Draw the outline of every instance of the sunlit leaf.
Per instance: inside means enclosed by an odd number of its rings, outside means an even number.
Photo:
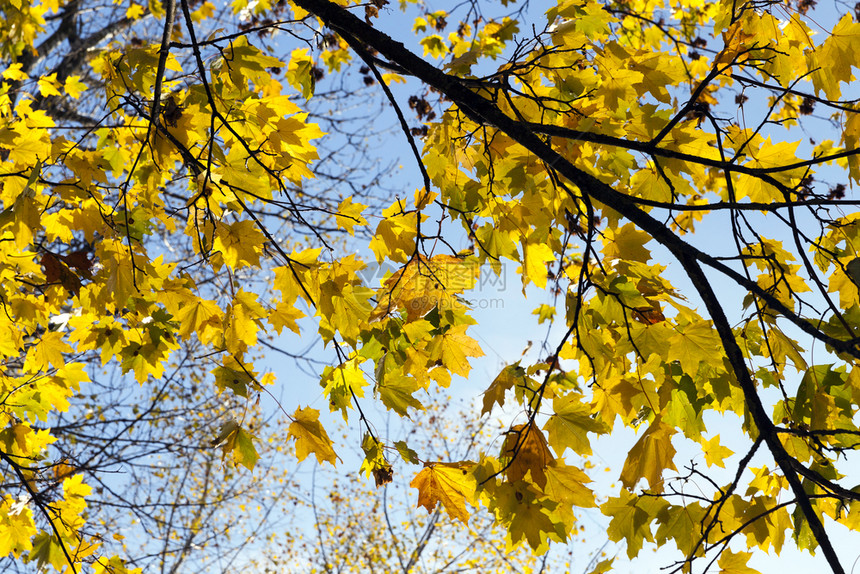
[[[289,427],[289,435],[296,440],[296,456],[300,461],[305,459],[311,453],[315,454],[318,462],[328,462],[334,465],[338,458],[333,448],[331,440],[319,421],[319,411],[308,407],[296,409]]]
[[[450,517],[467,523],[469,519],[469,513],[466,507],[466,502],[472,498],[475,490],[475,481],[469,470],[469,464],[427,463],[422,471],[411,481],[410,486],[418,490],[418,506],[422,506],[432,513],[438,503],[441,503]]]

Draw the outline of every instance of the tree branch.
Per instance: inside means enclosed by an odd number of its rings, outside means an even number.
[[[722,306],[701,267],[703,263],[721,272],[764,299],[770,305],[809,334],[860,359],[860,351],[854,341],[848,342],[829,337],[795,314],[773,296],[730,268],[681,239],[663,224],[642,210],[623,194],[578,168],[559,154],[536,134],[534,126],[510,118],[489,101],[463,86],[456,77],[451,76],[432,66],[397,42],[328,0],[295,0],[296,4],[314,14],[353,44],[366,44],[446,96],[474,121],[480,124],[495,126],[573,183],[585,194],[613,209],[648,233],[671,252],[680,263],[704,301],[717,330],[735,375],[742,390],[755,425],[789,483],[801,510],[834,573],[843,574],[844,570],[820,520],[803,488],[797,473],[762,403],[753,380]]]

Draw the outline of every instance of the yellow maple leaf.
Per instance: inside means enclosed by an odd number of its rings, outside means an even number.
[[[709,321],[699,321],[683,326],[679,332],[668,339],[668,357],[670,361],[678,360],[685,372],[691,376],[696,375],[700,362],[713,362],[715,357],[719,356],[721,352],[721,343],[718,335]]]
[[[0,502],[0,555],[7,556],[11,553],[16,558],[32,549],[32,538],[37,532],[29,505],[25,505],[22,509],[16,511],[18,503],[12,496],[6,494]]]
[[[720,439],[719,434],[710,439],[701,443],[705,458],[706,463],[708,467],[715,465],[725,469],[724,459],[732,455],[735,452],[724,446],[720,445]]]
[[[620,259],[638,261],[647,263],[651,257],[650,251],[643,246],[649,242],[651,238],[649,234],[643,231],[637,230],[633,223],[629,223],[618,229],[607,228],[604,232],[604,246],[602,250],[605,256],[610,259]]]
[[[315,288],[314,283],[314,274],[320,266],[318,261],[321,251],[320,247],[301,251],[294,251],[289,256],[290,265],[277,267],[273,270],[275,275],[273,286],[282,293],[281,301],[292,304],[299,296],[308,299],[308,291],[313,292]]]
[[[335,216],[338,227],[347,231],[350,235],[354,235],[354,226],[360,226],[367,225],[367,221],[361,214],[368,206],[358,203],[353,203],[352,197],[347,197],[339,205]]]
[[[89,495],[93,488],[83,482],[83,474],[76,474],[63,480],[63,487],[64,495],[67,499],[72,498],[83,498]]]
[[[50,138],[47,130],[39,128],[28,128],[21,124],[17,124],[10,131],[16,134],[13,141],[13,145],[9,147],[9,160],[25,165],[30,165],[35,163],[40,160],[45,160],[49,158],[51,154],[52,146]]]
[[[76,75],[71,75],[65,80],[64,89],[67,94],[74,99],[78,99],[82,93],[86,90],[88,86],[80,80],[80,76]]]
[[[758,571],[747,566],[747,563],[753,554],[745,552],[733,552],[727,549],[721,555],[718,561],[719,569],[719,574],[759,574]]]
[[[546,287],[548,276],[547,263],[555,260],[555,254],[549,246],[545,243],[526,243],[523,248],[523,280],[524,288],[528,281],[532,282],[538,287],[542,289]]]
[[[309,454],[314,453],[318,462],[328,462],[334,465],[338,457],[326,432],[319,421],[319,411],[309,407],[297,409],[291,418],[292,420],[287,433],[296,440],[296,455],[299,461],[304,460]]]
[[[131,4],[126,11],[126,17],[131,20],[135,20],[139,18],[144,14],[145,10],[143,6],[138,4]]]
[[[449,50],[442,37],[438,35],[431,35],[421,40],[420,43],[423,47],[425,56],[429,54],[434,58],[439,58],[447,54]]]
[[[63,339],[63,332],[53,331],[43,334],[40,341],[29,349],[24,364],[24,371],[34,373],[46,370],[50,368],[60,368],[66,363],[62,353],[68,353],[73,350]]]
[[[576,393],[563,396],[556,396],[553,400],[553,413],[544,425],[549,437],[549,442],[557,453],[562,454],[568,447],[580,454],[589,456],[592,452],[587,433],[603,434],[608,433],[611,429],[603,420],[591,418],[592,408],[590,404],[582,400],[582,396]]]
[[[315,85],[315,81],[313,72],[314,62],[308,53],[308,48],[294,49],[291,54],[290,61],[287,68],[286,78],[290,85],[299,90],[304,98],[308,99],[313,96]]]
[[[809,68],[815,70],[812,75],[812,80],[817,94],[820,90],[824,91],[828,99],[834,100],[839,99],[841,92],[840,82],[850,82],[853,78],[852,68],[858,66],[855,55],[860,47],[860,24],[856,23],[850,14],[845,14],[836,25],[822,44],[808,53],[809,63]]]
[[[259,326],[257,322],[253,316],[249,314],[247,307],[237,303],[231,306],[225,314],[224,327],[224,339],[227,350],[235,351],[244,351],[247,347],[251,347],[257,344],[257,333]]]
[[[222,326],[222,310],[214,301],[203,299],[196,299],[180,307],[176,318],[179,323],[179,335],[184,338],[189,338],[191,334],[196,332],[202,343],[209,341],[213,335],[212,331],[221,330]]]
[[[479,357],[485,355],[476,340],[464,334],[469,325],[461,325],[449,328],[444,334],[435,337],[427,347],[431,361],[440,361],[451,373],[466,377],[472,368],[466,357]]]
[[[265,237],[252,220],[242,220],[232,224],[221,222],[216,223],[215,235],[213,250],[221,253],[225,263],[230,267],[234,269],[247,266],[259,266],[263,245],[265,241]]]
[[[629,453],[622,470],[621,477],[622,484],[628,489],[632,489],[641,478],[646,478],[652,490],[660,490],[662,483],[662,472],[666,469],[676,469],[673,461],[676,451],[671,442],[672,435],[676,432],[675,428],[663,423],[661,419],[656,419],[632,448]]]
[[[419,490],[418,506],[422,506],[431,513],[440,501],[450,517],[467,523],[469,519],[469,513],[466,508],[466,500],[472,498],[476,487],[474,478],[469,471],[471,465],[466,463],[445,463],[438,462],[426,464],[424,469],[411,481],[410,486]]]
[[[300,328],[296,321],[306,316],[305,314],[294,306],[285,302],[279,302],[275,309],[270,311],[267,317],[268,322],[273,326],[279,335],[285,326],[296,334],[300,334]]]
[[[409,321],[413,321],[422,317],[436,307],[453,309],[464,306],[456,296],[475,286],[479,272],[479,268],[474,261],[468,258],[445,255],[438,255],[428,259],[417,255],[407,264],[388,278],[377,296],[377,305],[370,315],[370,321],[378,320],[397,310],[405,311]]]
[[[43,97],[56,96],[62,96],[60,89],[61,86],[57,79],[57,74],[55,73],[50,75],[39,77],[38,83],[39,91]]]
[[[23,66],[23,63],[13,63],[4,69],[4,71],[0,75],[5,79],[13,81],[21,81],[27,79],[28,75],[22,70]]]
[[[403,205],[398,201],[382,212],[382,218],[368,246],[380,262],[387,258],[393,261],[403,263],[407,262],[415,250],[415,239],[417,235],[417,228],[418,216],[413,213],[405,213]],[[427,217],[421,216],[422,221]]]
[[[142,574],[142,568],[137,568],[132,569],[126,567],[121,558],[117,556],[113,556],[109,558],[99,557],[93,564],[94,574]]]
[[[565,465],[558,460],[553,460],[545,470],[547,480],[546,491],[554,500],[570,507],[577,507],[584,508],[597,506],[593,492],[584,484],[592,481],[583,471],[576,467]]]
[[[230,436],[223,448],[225,453],[229,452],[234,463],[243,465],[249,470],[253,470],[258,457],[258,455],[253,443],[255,437],[242,428],[237,428]]]

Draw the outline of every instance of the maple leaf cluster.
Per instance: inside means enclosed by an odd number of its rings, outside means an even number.
[[[0,555],[62,571],[132,572],[87,520],[88,466],[54,456],[63,443],[54,424],[109,367],[145,388],[170,380],[177,363],[193,362],[196,378],[246,407],[221,417],[198,442],[221,451],[225,465],[253,471],[261,453],[252,414],[278,378],[259,360],[261,345],[275,346],[281,334],[321,341],[326,364],[318,372],[323,406],[362,427],[360,471],[384,487],[403,464],[424,464],[411,481],[419,506],[466,524],[480,506],[506,531],[509,548],[525,543],[537,554],[572,538],[580,511],[597,507],[608,520],[607,534],[634,559],[647,544],[677,546],[676,572],[717,564],[725,572],[747,572],[754,551],[782,550],[790,529],[795,547],[820,553],[833,573],[843,573],[845,557],[829,537],[831,521],[856,531],[860,495],[843,480],[857,449],[860,394],[860,217],[849,187],[860,182],[860,112],[847,95],[855,88],[860,24],[851,12],[826,20],[813,3],[560,0],[538,8],[506,0],[484,12],[459,5],[433,12],[410,0],[399,3],[415,24],[399,38],[388,32],[386,2],[296,0],[274,3],[237,0],[221,15],[210,1],[121,2],[84,12],[79,2],[0,1],[0,285],[0,464],[4,483],[0,511]],[[389,445],[366,406],[374,401],[407,423],[433,393],[451,386],[482,397],[480,415],[505,417],[509,427],[495,448],[463,460],[437,461],[401,440]],[[468,295],[512,268],[547,333],[539,351],[510,362],[489,385],[472,366],[483,353]],[[367,140],[368,121],[343,120],[337,107],[356,69],[355,94],[377,93],[397,120],[393,139],[418,170],[414,193],[386,191],[382,175],[362,185],[338,151]],[[279,434],[299,462],[342,463],[318,408],[277,404],[288,420]],[[611,493],[592,491],[593,442],[624,427],[635,431]],[[738,425],[742,440],[723,441],[721,423]],[[289,56],[272,39],[286,29]],[[318,194],[317,180],[336,182]],[[397,83],[412,90],[404,102]]]

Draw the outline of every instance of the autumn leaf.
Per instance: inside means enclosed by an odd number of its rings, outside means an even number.
[[[726,447],[720,444],[720,435],[716,435],[708,440],[702,442],[702,448],[704,453],[707,466],[715,465],[721,468],[725,468],[724,459],[732,455],[733,451]]]
[[[394,445],[399,454],[404,461],[411,464],[418,464],[419,462],[418,456],[416,452],[410,448],[405,441],[396,441]]]
[[[840,82],[848,82],[853,78],[852,71],[854,64],[853,56],[858,48],[857,38],[859,25],[853,20],[849,14],[845,14],[836,25],[821,46],[809,54],[810,59],[815,63],[810,67],[816,71],[812,77],[816,92],[823,90],[828,98],[838,98],[841,93]]]
[[[64,340],[63,333],[54,331],[43,334],[38,345],[31,346],[24,362],[24,371],[33,373],[54,368],[60,368],[64,366],[65,360],[63,354],[71,352],[72,348]]]
[[[346,420],[346,412],[352,402],[353,396],[360,397],[364,396],[364,389],[368,384],[364,373],[358,365],[358,361],[353,359],[339,365],[335,368],[328,367],[324,370],[321,382],[324,386],[324,393],[329,399],[330,410],[341,410]]]
[[[720,351],[720,342],[718,337],[711,326],[706,321],[700,321],[685,326],[669,339],[668,343],[669,355],[669,360],[678,360],[685,372],[692,376],[696,375],[700,363],[713,361],[714,356]]]
[[[548,446],[542,431],[533,422],[527,424],[515,425],[509,430],[502,449],[502,460],[506,460],[507,467],[506,476],[510,482],[522,481],[528,474],[535,484],[542,488],[546,485],[547,479],[545,472],[546,467],[554,458]]]
[[[466,508],[466,501],[472,499],[476,487],[474,478],[469,471],[470,465],[463,463],[437,463],[425,463],[425,468],[411,481],[410,486],[419,491],[418,506],[422,506],[427,509],[428,513],[433,511],[438,503],[441,503],[451,518],[459,520],[467,524],[469,520],[469,513]]]
[[[417,234],[417,224],[418,218],[413,214],[404,212],[404,207],[402,203],[396,202],[382,212],[382,217],[368,246],[375,255],[378,261],[382,262],[386,258],[399,263],[406,263],[414,252],[415,238]]]
[[[511,365],[507,365],[499,374],[483,394],[483,406],[481,415],[491,413],[494,403],[503,406],[505,401],[505,393],[519,384],[523,384],[526,373],[520,365],[519,361]]]
[[[402,416],[406,416],[410,407],[419,410],[423,408],[421,402],[412,395],[419,390],[420,386],[415,379],[407,376],[397,375],[389,375],[385,377],[383,382],[379,382],[376,389],[385,407],[396,412]]]
[[[82,285],[81,279],[72,271],[63,258],[59,258],[50,253],[46,253],[41,259],[41,263],[44,269],[46,282],[50,284],[55,283],[60,283],[68,291],[73,295],[77,295]]]
[[[661,489],[663,483],[662,476],[664,470],[676,470],[673,460],[676,451],[672,445],[671,438],[675,432],[674,428],[657,419],[650,425],[630,451],[622,469],[621,478],[622,484],[628,489],[632,489],[641,478],[645,478],[648,482],[651,489],[657,491]]]
[[[304,98],[309,99],[313,95],[315,87],[315,81],[313,73],[314,64],[306,49],[297,49],[292,52],[286,75],[287,79],[293,87],[299,90]]]
[[[388,461],[385,456],[385,446],[376,437],[366,432],[361,446],[365,456],[360,469],[365,475],[373,475],[376,487],[380,487],[392,481],[393,475],[393,467]]]
[[[228,434],[222,446],[225,455],[230,454],[234,463],[243,465],[249,470],[253,470],[259,456],[253,443],[254,437],[245,430],[237,426]]]
[[[109,558],[99,557],[93,565],[94,570],[94,574],[142,574],[142,569],[138,568],[131,569],[126,567],[122,560],[117,556],[113,556]]]
[[[240,427],[239,423],[235,419],[231,419],[222,425],[218,435],[209,442],[211,446],[215,447],[224,445],[232,435],[236,433]]]
[[[28,557],[31,560],[36,562],[39,567],[44,567],[48,565],[53,566],[55,570],[62,571],[68,563],[63,551],[63,547],[54,535],[48,533],[43,531],[33,538],[31,550]]]
[[[16,558],[32,549],[31,532],[36,529],[31,510],[28,506],[17,513],[14,509],[15,499],[11,496],[6,494],[0,502],[0,529],[5,535],[0,538],[0,553],[4,556],[12,555]]]
[[[611,572],[614,558],[611,558],[599,561],[595,566],[588,574],[604,574],[607,572]]]
[[[431,361],[437,361],[452,373],[465,377],[469,374],[471,367],[467,357],[480,357],[485,354],[476,341],[465,333],[469,325],[461,325],[447,329],[442,335],[435,337],[428,346],[427,350]]]
[[[524,248],[523,261],[523,282],[530,281],[540,288],[545,288],[547,283],[547,275],[548,273],[547,264],[555,259],[555,254],[549,246],[543,243],[527,243]]]
[[[656,517],[668,504],[660,498],[641,497],[622,488],[618,497],[610,497],[601,507],[601,513],[611,517],[610,523],[607,529],[607,534],[610,540],[617,541],[625,540],[628,558],[635,558],[643,546],[644,542],[653,542],[654,538],[651,529],[651,523]]]
[[[627,223],[622,227],[608,233],[604,243],[603,252],[609,258],[648,262],[651,257],[650,251],[643,246],[651,239],[647,233],[636,229],[633,223]]]
[[[438,307],[453,309],[464,306],[458,301],[457,296],[475,285],[479,271],[474,262],[466,258],[439,255],[431,258],[416,257],[386,280],[384,285],[377,296],[377,305],[370,316],[370,321],[376,321],[398,310],[405,312],[408,321],[413,321],[424,316],[431,310]]]
[[[247,266],[259,266],[263,245],[265,241],[265,237],[253,221],[246,220],[233,223],[218,222],[215,227],[215,234],[213,246],[213,252],[220,252],[226,264],[231,268],[236,269]]]
[[[206,327],[220,328],[222,324],[222,310],[214,301],[202,299],[199,299],[182,306],[177,315],[177,319],[180,325],[179,335],[188,338],[195,332],[199,337],[203,334],[212,332]],[[209,340],[209,336],[205,336],[204,341]]]
[[[759,574],[758,571],[748,567],[747,563],[753,554],[742,552],[735,553],[727,548],[720,556],[718,563],[720,574]]]
[[[550,536],[556,540],[563,538],[563,528],[561,524],[554,522],[549,513],[547,508],[540,504],[534,492],[524,488],[524,482],[517,485],[512,485],[506,496],[501,496],[501,503],[507,507],[503,510],[508,514],[509,526],[508,547],[512,547],[524,540],[536,554],[544,554],[548,548],[548,541]]]
[[[219,389],[223,389],[228,388],[238,396],[247,397],[249,386],[253,387],[256,382],[254,378],[253,373],[248,367],[241,364],[232,356],[225,360],[224,364],[216,368],[212,371],[215,378],[215,382]]]
[[[547,429],[549,443],[557,453],[563,454],[566,449],[570,448],[579,454],[588,455],[592,453],[589,439],[586,433],[604,434],[610,432],[610,427],[602,420],[592,417],[592,409],[591,405],[582,401],[582,397],[574,392],[563,396],[556,397],[553,401],[553,413],[542,428]]]
[[[585,484],[592,481],[580,468],[565,465],[558,460],[552,460],[544,471],[547,479],[546,490],[551,499],[557,501],[569,510],[576,508],[588,508],[597,506],[594,494]]]
[[[296,439],[296,455],[299,461],[304,460],[311,453],[315,454],[318,462],[329,462],[333,466],[338,458],[326,431],[319,422],[319,411],[306,407],[297,409],[291,417],[292,421],[288,430],[290,437]]]
[[[347,197],[342,201],[338,207],[335,216],[339,228],[349,231],[350,235],[354,235],[354,227],[367,225],[367,222],[361,214],[368,206],[358,203],[353,203],[352,197]]]
[[[269,322],[275,329],[279,335],[282,331],[285,326],[296,334],[302,333],[297,321],[306,315],[303,312],[292,305],[285,302],[279,302],[275,309],[271,310],[266,317]]]

